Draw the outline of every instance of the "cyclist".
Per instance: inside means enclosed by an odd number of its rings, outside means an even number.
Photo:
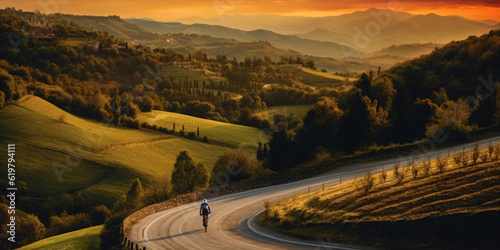
[[[203,199],[202,203],[200,207],[200,216],[204,215],[203,216],[203,224],[205,227],[208,223],[208,215],[211,214],[210,205],[209,207],[207,199]]]

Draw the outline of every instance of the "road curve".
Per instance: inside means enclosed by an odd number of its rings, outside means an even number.
[[[359,247],[342,245],[333,243],[326,239],[319,239],[315,241],[303,241],[275,233],[259,227],[256,222],[256,217],[264,208],[264,201],[276,202],[293,197],[297,195],[321,189],[323,185],[326,187],[338,184],[341,178],[342,182],[363,175],[369,169],[373,172],[377,172],[383,169],[392,169],[395,163],[399,162],[403,164],[412,159],[418,162],[431,157],[450,155],[463,150],[470,150],[475,143],[462,145],[440,150],[435,150],[410,157],[401,157],[383,161],[347,166],[335,170],[327,174],[290,183],[262,188],[210,198],[209,202],[212,212],[208,232],[204,232],[199,211],[200,201],[183,205],[153,214],[141,219],[134,224],[128,234],[128,239],[137,244],[148,249],[309,249],[313,248],[322,249],[359,249]],[[496,143],[500,142],[500,136],[477,142],[482,147],[486,147],[490,143]]]

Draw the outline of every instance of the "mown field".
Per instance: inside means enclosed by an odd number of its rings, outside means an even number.
[[[304,84],[310,85],[314,87],[337,87],[342,85],[346,81],[352,81],[356,79],[352,79],[332,74],[332,73],[323,72],[303,67],[299,68],[291,65],[280,66],[282,70],[292,73],[294,75],[301,77]]]
[[[63,234],[44,239],[25,246],[20,248],[20,250],[43,249],[72,250],[77,249],[85,250],[83,249],[99,249],[100,243],[100,234],[103,228],[102,224],[101,226],[96,226],[83,229]]]
[[[217,76],[214,72],[207,70],[195,70],[174,66],[167,66],[163,68],[163,69],[167,76],[170,76],[184,80],[187,78],[190,80],[197,80],[201,82],[206,81],[207,83],[211,80],[218,81],[227,81],[227,79],[223,77]]]
[[[181,150],[188,150],[195,161],[202,162],[211,170],[218,157],[230,147],[237,147],[240,142],[249,142],[249,138],[256,138],[259,131],[252,128],[227,124],[221,128],[212,128],[212,132],[201,130],[209,137],[223,141],[225,137],[238,134],[238,138],[232,138],[222,145],[218,144],[208,144],[203,142],[165,134],[149,130],[140,130],[121,127],[117,128],[91,120],[83,119],[72,115],[37,97],[29,96],[15,105],[9,105],[0,111],[0,137],[3,144],[16,143],[17,179],[27,182],[28,192],[35,197],[45,199],[50,196],[58,196],[62,192],[74,193],[79,191],[89,196],[93,202],[112,206],[115,199],[125,193],[133,178],[139,178],[146,187],[152,182],[170,175],[176,158]],[[6,159],[6,147],[1,147],[2,159]],[[196,121],[202,122],[203,118]],[[232,135],[229,131],[234,131]]]
[[[172,129],[175,122],[175,130],[180,131],[184,125],[184,133],[192,132],[196,133],[199,127],[199,137],[202,138],[206,136],[210,142],[217,145],[221,145],[229,147],[238,147],[241,145],[256,148],[259,142],[268,142],[269,136],[261,130],[256,128],[204,119],[176,113],[163,111],[157,111],[155,110],[151,112],[145,112],[138,115],[137,120],[141,123],[145,122],[149,124],[171,129]]]
[[[500,169],[499,152],[498,147],[490,154],[488,150],[481,152],[475,164],[472,159],[472,153],[468,153],[465,158],[452,157],[442,160],[419,165],[400,167],[396,173],[394,169],[388,170],[383,174],[368,175],[346,183],[284,201],[276,205],[268,205],[266,212],[260,218],[261,223],[276,230],[302,238],[371,246],[389,249],[439,249],[443,248],[482,249],[492,249],[500,243],[498,236],[500,221]]]

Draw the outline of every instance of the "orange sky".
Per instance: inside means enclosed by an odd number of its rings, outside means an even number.
[[[382,8],[390,8],[412,13],[427,13],[431,12],[442,15],[459,15],[471,19],[481,20],[488,19],[500,21],[500,0],[480,0],[476,1],[428,0],[419,1],[409,0],[357,0],[343,1],[321,0],[218,0],[144,0],[140,1],[134,0],[103,0],[99,1],[91,0],[1,0],[0,8],[13,7],[29,11],[37,9],[44,13],[51,13],[55,12],[92,15],[119,15],[124,18],[133,17],[145,17],[165,21],[194,16],[209,17],[216,17],[220,15],[278,14],[287,15],[320,16],[337,15],[358,10],[365,10],[371,7]]]

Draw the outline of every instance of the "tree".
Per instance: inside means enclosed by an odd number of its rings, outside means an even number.
[[[311,110],[308,111],[304,119],[304,125],[298,132],[297,139],[307,147],[311,149],[318,146],[321,146],[332,149],[337,142],[339,125],[341,119],[344,114],[343,111],[338,108],[337,102],[333,99],[325,97],[322,97],[314,106]]]
[[[305,63],[305,67],[312,69],[316,69],[314,61],[310,60],[309,60]]]
[[[291,153],[290,153],[293,148],[292,143],[292,137],[287,128],[285,127],[273,132],[269,142],[270,149],[269,154],[268,168],[275,171],[281,171],[291,167],[293,164],[291,157],[290,158]]]
[[[153,204],[162,202],[170,198],[172,194],[172,187],[171,182],[167,176],[167,174],[160,179],[153,181],[150,185],[145,195],[145,200],[146,204]]]
[[[100,225],[105,223],[111,216],[111,211],[104,205],[98,205],[93,208],[90,213],[90,217],[92,222],[92,225]]]
[[[260,163],[257,159],[254,154],[247,152],[242,149],[228,149],[220,156],[216,162],[212,171],[212,176],[217,176],[221,173],[227,173],[229,176],[231,181],[238,181],[244,179],[249,178],[258,174],[260,170]]]
[[[447,101],[440,105],[436,111],[434,117],[432,117],[431,121],[428,125],[426,134],[429,138],[438,134],[445,134],[452,140],[459,140],[457,141],[465,140],[471,130],[471,128],[468,124],[471,112],[468,105],[460,97],[456,102],[452,101]]]
[[[359,149],[364,145],[368,145],[373,142],[374,135],[375,135],[373,119],[369,109],[370,107],[367,98],[362,95],[361,91],[357,90],[353,90],[342,103],[343,109],[345,113],[340,122],[339,129],[339,144],[338,149],[347,152],[352,152]]]
[[[179,154],[174,165],[174,170],[172,174],[171,181],[173,188],[174,192],[181,194],[182,193],[192,192],[198,189],[205,188],[208,184],[209,178],[208,171],[205,165],[201,163],[198,164],[191,158],[186,150],[182,150]]]
[[[5,96],[5,98],[4,96],[5,101],[10,101],[15,98],[14,97],[16,93],[16,91],[14,79],[7,71],[1,68],[0,69],[0,91],[4,92]]]
[[[132,204],[133,204],[140,201],[143,195],[143,190],[142,185],[139,179],[137,178],[135,178],[132,182],[132,183],[126,195],[126,197],[127,203]]]
[[[16,242],[19,246],[23,246],[39,240],[45,237],[46,229],[43,223],[41,223],[37,216],[30,214],[23,217],[17,217],[19,218],[16,236]]]
[[[263,151],[262,144],[260,141],[258,145],[257,156],[257,160],[261,161],[262,159],[263,161]]]
[[[393,99],[396,93],[396,91],[391,80],[387,77],[382,77],[384,78],[379,78],[374,82],[370,88],[371,96],[368,97],[373,100],[378,100],[378,104],[387,110],[388,110],[392,109]]]
[[[5,94],[4,92],[0,90],[0,108],[1,110],[4,106],[5,102]]]
[[[371,79],[366,73],[362,73],[359,80],[354,84],[357,88],[361,89],[363,95],[371,96],[371,85],[372,80]]]

